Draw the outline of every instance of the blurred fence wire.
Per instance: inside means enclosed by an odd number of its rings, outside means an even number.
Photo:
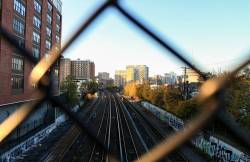
[[[66,113],[74,122],[78,124],[81,129],[89,135],[89,137],[96,141],[98,145],[102,147],[108,154],[112,155],[112,153],[96,136],[85,124],[84,121],[80,120],[75,113],[59,101],[57,97],[53,96],[51,86],[53,81],[50,77],[49,70],[60,57],[76,40],[80,35],[86,33],[86,29],[106,10],[111,7],[117,10],[121,16],[125,17],[130,24],[131,22],[134,26],[142,31],[168,53],[170,53],[191,69],[195,70],[205,81],[201,88],[200,94],[198,96],[199,101],[203,107],[202,111],[185,126],[185,128],[162,141],[162,142],[140,157],[140,161],[156,161],[161,159],[166,156],[192,137],[212,116],[225,125],[231,133],[237,137],[241,145],[250,148],[250,140],[248,132],[240,128],[233,118],[228,115],[225,110],[223,96],[225,89],[231,82],[235,75],[244,67],[250,63],[250,59],[246,60],[232,72],[225,77],[211,80],[207,80],[206,76],[201,71],[194,63],[186,58],[184,54],[181,53],[166,41],[159,35],[145,25],[133,14],[129,12],[116,0],[108,0],[102,4],[91,14],[89,16],[66,42],[59,51],[58,51],[54,45],[49,53],[49,59],[44,57],[40,60],[37,60],[31,53],[31,52],[19,47],[16,39],[7,30],[2,27],[0,29],[1,38],[3,39],[20,51],[20,53],[24,56],[31,62],[36,64],[30,75],[30,84],[34,85],[38,85],[33,96],[40,99],[24,104],[7,118],[0,126],[0,143],[19,125],[28,117],[31,112],[36,110],[43,101],[48,100],[55,106],[58,107]]]

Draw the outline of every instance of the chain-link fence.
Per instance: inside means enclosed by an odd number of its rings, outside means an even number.
[[[24,104],[7,118],[7,119],[0,124],[0,143],[27,118],[29,114],[42,104],[43,101],[49,100],[54,106],[58,107],[62,110],[89,135],[89,137],[97,142],[108,154],[112,154],[103,143],[103,142],[98,139],[92,131],[90,131],[83,121],[76,117],[76,114],[62,104],[58,98],[53,96],[51,87],[53,80],[48,72],[53,65],[60,57],[75,41],[80,35],[85,33],[87,28],[106,10],[111,7],[115,9],[124,17],[137,28],[144,32],[144,34],[160,45],[166,52],[170,53],[190,68],[196,71],[205,81],[201,88],[198,98],[200,103],[203,107],[202,111],[185,126],[185,128],[162,141],[161,143],[140,157],[140,161],[156,161],[169,154],[193,136],[212,116],[222,123],[229,130],[232,135],[236,136],[241,145],[250,148],[250,142],[249,133],[242,129],[240,127],[225,111],[225,105],[223,100],[223,96],[225,89],[231,82],[235,75],[244,67],[250,63],[250,59],[246,60],[232,72],[225,77],[211,80],[207,80],[206,76],[189,60],[185,56],[154,32],[129,12],[116,0],[109,0],[100,5],[79,27],[65,44],[59,51],[54,46],[49,53],[49,58],[43,58],[39,61],[28,51],[25,49],[19,48],[18,42],[14,38],[7,30],[2,27],[0,29],[1,38],[3,39],[20,51],[20,53],[24,56],[31,62],[36,64],[30,75],[30,84],[38,86],[32,95],[39,99]]]

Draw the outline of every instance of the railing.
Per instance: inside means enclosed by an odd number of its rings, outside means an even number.
[[[117,0],[108,0],[98,7],[80,26],[69,39],[62,48],[58,52],[55,45],[49,53],[49,58],[44,57],[39,61],[33,57],[31,53],[25,49],[19,48],[17,40],[14,39],[14,36],[7,32],[7,30],[2,27],[0,29],[1,38],[3,39],[16,48],[31,62],[35,63],[36,65],[33,69],[30,75],[30,85],[38,85],[33,95],[40,100],[31,101],[29,104],[25,103],[5,120],[0,126],[0,142],[2,142],[16,127],[22,123],[25,118],[40,105],[43,101],[48,100],[56,106],[61,108],[73,121],[79,125],[81,129],[88,133],[89,137],[97,141],[97,144],[103,148],[108,154],[112,155],[112,153],[87,127],[84,122],[77,118],[75,114],[61,103],[61,101],[57,98],[53,97],[51,86],[53,83],[53,79],[50,79],[51,75],[47,74],[49,70],[66,50],[71,46],[80,35],[86,33],[86,29],[106,10],[111,7],[115,9],[124,17],[137,28],[141,30],[146,35],[158,44],[167,52],[170,53],[190,68],[196,71],[205,81],[201,88],[200,93],[198,97],[199,101],[203,107],[201,113],[194,118],[182,129],[173,135],[167,138],[161,143],[140,157],[140,161],[156,161],[167,155],[192,137],[212,116],[225,125],[231,133],[237,138],[241,145],[250,148],[250,142],[249,133],[242,129],[240,127],[230,116],[228,116],[225,110],[223,96],[225,89],[231,82],[235,75],[244,67],[250,63],[250,59],[244,61],[233,71],[225,77],[212,80],[207,80],[206,76],[189,60],[186,57],[167,42],[163,40],[161,36],[157,34],[150,28],[149,28],[138,19],[124,8]]]

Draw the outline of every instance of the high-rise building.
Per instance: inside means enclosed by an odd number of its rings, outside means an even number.
[[[160,85],[164,84],[164,77],[160,75],[154,75],[153,77],[149,77],[149,83],[152,85]]]
[[[130,65],[128,66],[126,66],[126,81],[127,83],[135,81],[135,74],[136,72],[134,66]]]
[[[90,62],[90,79],[93,80],[95,79],[95,66],[94,62]]]
[[[61,58],[60,61],[60,83],[65,80],[67,76],[71,75],[71,60],[68,58]]]
[[[10,0],[1,0],[0,11],[0,22],[1,26],[11,33],[17,40],[19,44],[19,47],[27,49],[28,51],[32,51],[33,56],[39,59],[48,53],[48,52],[52,47],[52,45],[57,45],[57,48],[60,48],[61,36],[61,1],[59,0]],[[0,105],[15,102],[29,100],[31,99],[31,94],[34,89],[28,82],[30,73],[34,65],[25,59],[22,54],[3,39],[0,39]],[[55,66],[50,70],[54,73],[53,79],[54,83],[53,87],[56,93],[58,92],[59,84],[59,63],[57,62]]]
[[[71,75],[77,80],[94,80],[95,76],[95,66],[94,62],[93,62],[89,60],[82,60],[78,59],[76,60],[72,60],[71,63]]]
[[[172,73],[165,73],[164,76],[164,83],[170,85],[174,85],[177,81],[177,75],[175,73],[171,72]]]
[[[126,70],[116,70],[115,73],[115,85],[120,87],[125,86],[126,82],[126,77],[127,73]]]
[[[126,68],[126,81],[127,83],[131,82],[142,83],[146,81],[148,81],[149,70],[147,66],[145,65],[127,65]]]

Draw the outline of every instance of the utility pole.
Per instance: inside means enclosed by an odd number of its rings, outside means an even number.
[[[184,81],[183,86],[183,94],[185,101],[187,98],[187,91],[186,78],[186,74],[188,67],[184,66],[186,67],[182,67],[184,70],[184,79],[183,83]]]

